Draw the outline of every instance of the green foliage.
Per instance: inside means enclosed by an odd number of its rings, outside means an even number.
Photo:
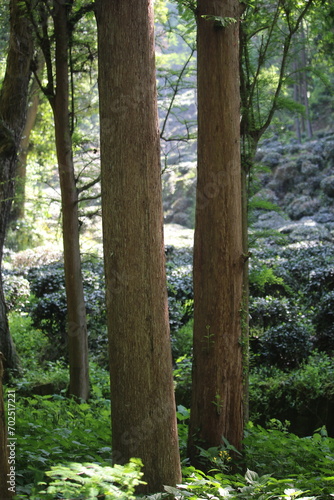
[[[89,461],[105,465],[111,465],[108,461],[111,453],[110,418],[110,404],[108,400],[93,400],[89,403],[78,403],[61,395],[35,396],[26,398],[22,397],[17,398],[16,418],[17,444],[18,453],[17,458],[17,491],[23,495],[31,492],[34,485],[43,478],[43,471],[50,469],[55,463],[78,462],[83,463]]]
[[[274,428],[266,430],[259,426],[249,425],[244,439],[245,453],[245,459],[248,467],[252,468],[260,474],[272,474],[279,478],[289,478],[292,487],[306,491],[311,495],[318,496],[323,500],[331,498],[331,494],[334,490],[334,479],[333,472],[334,440],[328,437],[325,429],[320,429],[311,436],[302,438],[290,433],[283,429],[277,430],[277,422],[274,420]]]
[[[316,338],[315,343],[316,347],[329,353],[334,353],[334,328],[333,324],[334,316],[334,290],[324,294],[319,302],[317,307],[317,311],[314,317],[314,322],[316,330]]]
[[[292,420],[292,425],[295,432],[302,434],[306,432],[310,432],[317,426],[326,424],[332,426],[331,419],[326,415],[334,398],[333,376],[334,370],[334,360],[326,354],[314,351],[298,368],[287,371],[274,366],[264,366],[260,365],[252,368],[250,374],[249,392],[250,396],[250,409],[251,419],[256,422],[268,423],[270,419],[275,418]]]
[[[193,319],[189,321],[179,329],[173,333],[172,338],[172,349],[174,356],[178,358],[184,356],[191,357],[192,352],[193,338]],[[188,304],[186,301],[186,305]]]
[[[175,367],[173,373],[174,377],[175,389],[175,394],[176,402],[185,406],[190,407],[190,398],[192,379],[192,356],[187,356],[185,355],[178,358],[175,363]]]
[[[294,485],[294,480],[289,478],[285,479],[276,479],[270,474],[260,475],[256,472],[248,469],[245,475],[228,476],[218,473],[214,475],[207,475],[193,467],[189,467],[183,470],[186,476],[183,484],[178,486],[178,488],[165,487],[165,490],[179,500],[184,500],[188,498],[195,500],[213,499],[248,500],[251,498],[258,500],[282,499],[293,500],[297,498],[300,500],[315,500],[316,496],[309,496],[310,490],[306,487],[304,491]]]
[[[52,344],[52,348],[48,350],[47,359],[56,359],[60,356],[67,357],[66,340],[66,332],[67,310],[63,264],[59,261],[42,266],[29,269],[27,276],[31,291],[34,296],[26,308],[32,319],[34,327],[43,331],[49,338]],[[107,349],[106,316],[104,280],[103,264],[101,259],[85,260],[82,265],[83,282],[86,305],[88,335],[90,351],[103,365],[107,367]]]
[[[52,480],[45,490],[40,492],[41,498],[49,499],[53,499],[55,494],[61,493],[63,499],[96,499],[102,496],[106,499],[112,499],[116,498],[122,500],[134,499],[135,486],[146,483],[141,480],[143,473],[141,472],[142,462],[138,459],[131,459],[129,463],[123,466],[119,465],[113,467],[90,463],[72,463],[65,465],[53,466],[51,470],[45,473]]]
[[[309,330],[303,325],[299,325],[293,321],[289,321],[276,326],[270,327],[260,338],[258,350],[258,354],[260,358],[260,362],[270,366],[273,365],[283,368],[291,369],[299,365],[302,360],[307,358],[311,351],[313,346],[311,336]]]
[[[191,466],[183,468],[183,483],[176,488],[165,487],[165,490],[179,500],[190,498],[194,500],[214,499],[247,500],[253,498],[259,500],[282,499],[317,500],[329,500],[333,497],[334,487],[333,462],[334,440],[328,437],[325,429],[321,428],[311,436],[302,438],[288,432],[286,425],[275,419],[270,422],[269,428],[265,429],[260,426],[254,426],[251,422],[247,427],[244,442],[244,458],[245,474],[236,473],[232,475],[219,471],[219,467],[215,467],[207,474]],[[219,455],[219,449],[203,450],[204,455],[212,460],[214,465]],[[240,462],[234,460],[234,466],[241,466]],[[223,470],[227,464],[223,459]]]
[[[279,298],[268,295],[264,297],[254,297],[250,302],[249,310],[250,316],[250,326],[253,331],[255,327],[263,332],[269,327],[285,322],[292,318],[296,313],[295,306],[285,297]]]
[[[207,20],[212,21],[214,22],[214,26],[218,28],[224,28],[229,26],[237,22],[237,18],[227,17],[218,16],[210,15],[202,15],[201,17]]]
[[[179,445],[181,460],[187,461],[187,453],[188,431],[188,427],[190,415],[190,410],[181,404],[177,405],[177,413],[176,413],[178,424],[178,431]]]
[[[179,250],[173,247],[167,247],[167,281],[169,312],[169,318],[172,335],[172,346],[177,345],[177,340],[174,333],[178,330],[190,320],[193,314],[193,296],[192,273],[192,256],[190,251],[186,249]],[[181,354],[176,346],[176,357],[185,353],[181,352]]]
[[[261,295],[273,293],[283,292],[283,293],[288,291],[288,288],[284,281],[282,277],[276,275],[272,267],[268,267],[267,265],[263,265],[260,267],[255,267],[251,266],[249,276],[251,294],[256,295]]]
[[[12,272],[5,271],[3,274],[3,289],[5,297],[6,304],[9,311],[16,309],[16,311],[21,309],[30,294],[30,290],[29,281],[24,277]]]

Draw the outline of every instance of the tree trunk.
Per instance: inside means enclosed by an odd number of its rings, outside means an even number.
[[[11,27],[6,70],[0,94],[0,268],[2,262],[5,237],[11,206],[15,191],[15,180],[17,165],[17,156],[26,115],[27,97],[30,75],[30,65],[33,54],[32,38],[28,23],[22,11],[22,3],[17,0],[12,0],[10,4],[11,21]],[[18,360],[10,334],[8,324],[6,306],[4,299],[2,280],[0,278],[0,348],[6,359],[6,368],[14,369],[18,367]]]
[[[239,23],[231,21],[224,28],[218,19],[214,21],[209,17],[240,19],[240,5],[238,0],[198,0],[198,167],[194,254],[194,349],[192,398],[189,437],[189,457],[196,464],[198,452],[196,446],[207,448],[221,445],[223,436],[237,449],[241,448],[244,421],[243,416],[244,385],[243,370],[243,272],[245,260],[243,253],[242,203],[241,188],[239,57],[238,39]]]
[[[27,159],[30,142],[30,136],[35,124],[40,98],[40,87],[35,77],[32,81],[30,86],[28,99],[29,103],[27,111],[25,126],[24,127],[20,144],[18,162],[17,174],[16,193],[10,218],[11,221],[17,221],[25,218],[25,199],[26,173]],[[43,70],[44,62],[43,56],[41,54],[38,59],[39,68],[38,69],[39,76],[41,76]]]
[[[140,0],[136,1],[98,0],[97,4],[101,138],[102,184],[102,204],[109,342],[111,389],[113,463],[124,463],[132,457],[140,457],[144,464],[144,479],[148,483],[145,491],[161,491],[164,485],[174,485],[181,480],[172,373],[172,363],[169,330],[163,237],[163,226],[155,68],[153,1]]]
[[[307,70],[307,53],[306,40],[304,24],[302,21],[301,26],[301,63],[302,67],[301,80],[301,93],[302,103],[305,107],[305,125],[304,125],[307,136],[308,139],[312,139],[313,135],[312,126],[310,118],[309,101],[308,93]]]
[[[68,328],[68,342],[70,373],[70,381],[69,394],[87,401],[89,394],[88,344],[87,335],[86,315],[81,268],[81,262],[79,238],[78,209],[78,194],[75,180],[69,112],[69,94],[68,59],[69,37],[66,0],[57,0],[55,7],[54,21],[56,48],[56,91],[54,97],[50,99],[54,115],[56,147],[61,191],[65,282],[67,302]]]
[[[294,83],[293,89],[294,99],[296,103],[300,103],[300,77],[298,64],[298,60],[294,58],[293,65],[293,70],[295,74],[296,81]],[[302,140],[301,126],[299,113],[296,113],[294,122],[295,124],[295,130],[298,143],[301,144]]]

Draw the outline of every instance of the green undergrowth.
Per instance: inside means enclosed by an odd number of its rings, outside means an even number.
[[[16,430],[17,434],[16,463],[17,500],[47,500],[56,499],[93,500],[113,498],[129,499],[136,498],[135,488],[142,480],[140,460],[134,460],[125,466],[111,467],[111,452],[110,411],[109,400],[93,398],[90,402],[80,404],[61,395],[44,396],[18,397],[16,404]],[[175,499],[256,499],[260,500],[279,499],[309,499],[330,500],[334,495],[334,439],[327,436],[325,428],[320,429],[311,436],[301,438],[288,432],[288,425],[273,419],[267,429],[250,423],[246,428],[242,458],[232,460],[228,442],[218,449],[202,450],[202,456],[210,459],[211,469],[207,474],[188,465],[185,448],[189,410],[179,405],[177,413],[179,424],[180,448],[184,466],[182,484],[176,488],[145,497],[151,500],[167,498],[167,493],[174,494]]]
[[[73,400],[60,395],[21,397],[17,395],[16,402],[16,477],[17,491],[21,494],[21,498],[29,498],[22,495],[36,490],[37,484],[44,478],[44,472],[56,464],[64,464],[70,462],[92,462],[105,465],[110,465],[111,448],[110,413],[110,401],[103,399],[93,399],[88,403],[79,404]]]

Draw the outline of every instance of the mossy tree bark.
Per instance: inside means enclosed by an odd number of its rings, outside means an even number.
[[[2,262],[5,237],[10,215],[11,206],[15,193],[15,182],[17,171],[17,161],[22,132],[26,120],[27,98],[31,71],[30,69],[33,52],[32,34],[29,28],[29,24],[24,14],[22,2],[11,0],[10,5],[10,36],[6,70],[0,93],[0,268]],[[18,360],[10,334],[8,324],[6,305],[4,299],[2,279],[0,277],[0,349],[4,354],[6,368],[16,369],[18,365]]]
[[[243,436],[244,418],[243,330],[242,325],[243,283],[244,270],[241,179],[240,132],[239,49],[238,45],[239,31],[240,4],[238,0],[198,0],[197,18],[198,28],[198,166],[194,252],[194,319],[193,380],[188,452],[193,464],[198,463],[198,446],[205,448],[222,445],[222,436],[239,450]]]
[[[113,463],[127,462],[131,457],[140,457],[144,464],[144,480],[148,482],[145,491],[162,491],[164,485],[174,485],[181,480],[173,384],[165,269],[159,143],[155,73],[153,1],[141,0],[133,1],[100,0],[96,1],[98,28],[100,112],[101,126],[102,204],[110,362]]]

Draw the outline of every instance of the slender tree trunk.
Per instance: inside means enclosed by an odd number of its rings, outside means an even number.
[[[239,58],[239,22],[232,22],[225,27],[205,16],[239,19],[239,0],[198,0],[198,170],[194,250],[194,343],[193,382],[189,438],[189,456],[195,464],[198,454],[197,445],[206,448],[221,445],[223,435],[231,444],[240,450],[244,423],[243,332],[242,325],[244,256],[243,251],[242,199],[241,186]]]
[[[294,59],[293,66],[293,70],[296,76],[296,80],[294,83],[294,88],[293,86],[294,94],[294,98],[295,102],[299,103],[300,101],[300,76],[298,72],[298,63],[297,59]],[[300,118],[299,114],[296,114],[295,119],[295,130],[298,142],[299,143],[303,142],[302,141],[301,127]]]
[[[17,165],[17,156],[26,116],[27,98],[30,75],[30,65],[33,54],[32,38],[28,23],[22,10],[22,3],[17,0],[10,0],[11,26],[6,72],[1,89],[0,98],[0,268],[2,263],[4,243],[12,202],[15,192],[15,181]],[[4,299],[2,280],[0,278],[0,349],[6,358],[6,368],[17,369],[18,361],[13,343],[10,334],[8,324],[6,306]]]
[[[56,46],[56,91],[54,97],[50,100],[54,114],[56,145],[61,190],[65,281],[67,302],[69,363],[70,367],[70,386],[69,391],[72,396],[85,400],[89,397],[88,346],[87,334],[86,315],[81,268],[81,262],[79,238],[78,209],[78,194],[75,180],[73,158],[71,133],[69,115],[69,74],[68,59],[69,37],[66,0],[57,0],[55,7],[54,22]]]
[[[301,26],[301,41],[302,45],[301,50],[301,63],[302,67],[301,82],[301,93],[302,103],[305,107],[305,123],[304,127],[307,134],[308,139],[311,139],[313,136],[312,126],[310,118],[309,102],[308,93],[307,70],[307,58],[306,41],[304,24],[302,21]]]
[[[163,237],[163,226],[155,68],[153,1],[141,0],[133,1],[97,0],[101,137],[102,182],[102,203],[110,360],[113,463],[127,462],[131,457],[140,457],[144,464],[144,478],[148,483],[146,491],[161,491],[164,485],[174,485],[181,480],[172,371],[172,363],[169,330]]]
[[[23,131],[19,151],[17,172],[16,193],[10,219],[16,221],[25,218],[25,204],[26,198],[25,194],[27,158],[30,144],[30,136],[35,124],[37,115],[40,98],[40,87],[36,79],[34,78],[31,83],[29,91],[27,112],[25,125]],[[39,56],[39,67],[38,72],[40,77],[44,64],[44,60],[42,55]]]

